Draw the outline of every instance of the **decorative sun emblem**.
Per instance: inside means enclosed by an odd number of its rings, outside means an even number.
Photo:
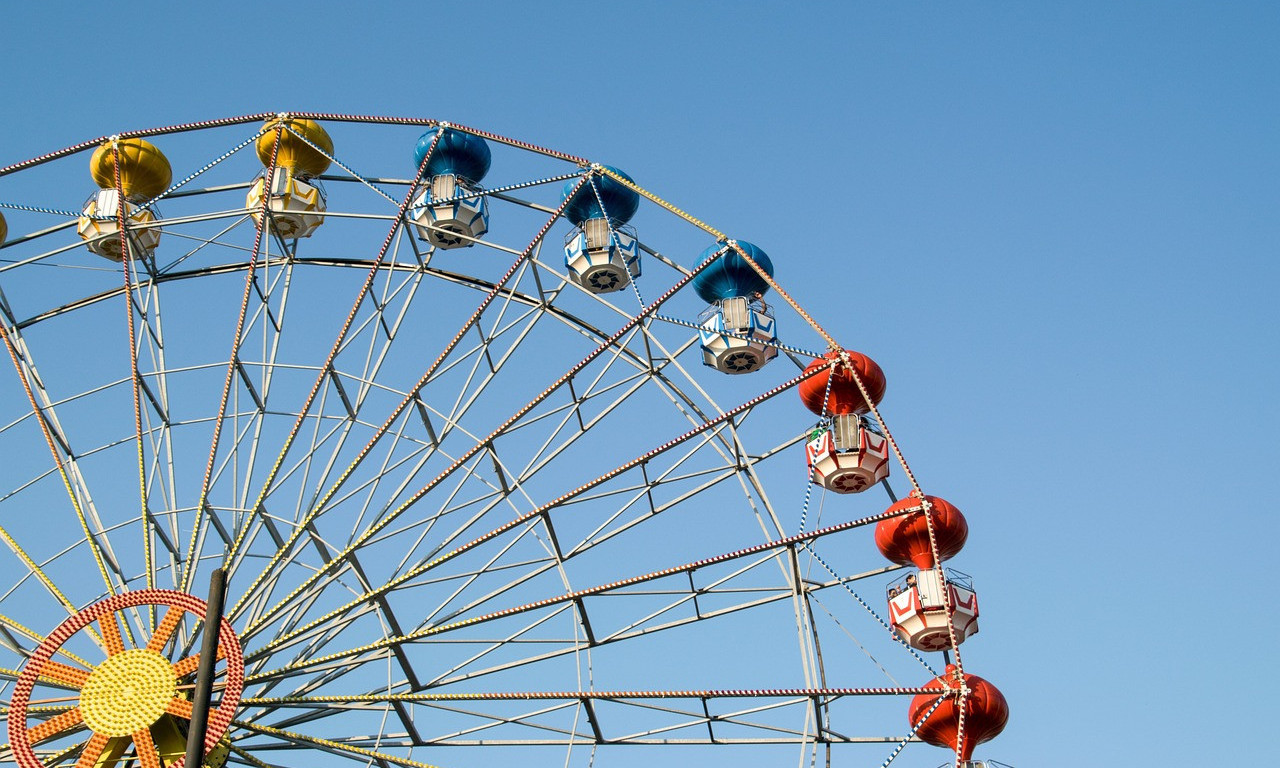
[[[198,669],[201,657],[198,652],[171,663],[164,653],[186,613],[203,619],[207,604],[194,596],[174,591],[151,589],[124,593],[93,604],[67,619],[50,633],[27,660],[14,687],[8,717],[10,743],[15,761],[23,768],[46,768],[33,747],[41,742],[87,729],[91,734],[80,749],[77,768],[93,766],[110,746],[123,748],[130,739],[142,768],[160,768],[163,764],[150,728],[166,715],[188,720],[192,717],[192,703],[180,693],[179,683]],[[206,752],[214,748],[230,726],[244,684],[244,663],[240,642],[225,619],[219,628],[218,658],[227,662],[220,673],[222,685],[218,706],[209,710]],[[115,614],[138,606],[162,606],[167,609],[151,637],[140,647],[127,647]],[[79,691],[76,704],[32,725],[29,721],[50,711],[48,707],[29,708],[30,696],[38,680]],[[96,622],[107,658],[95,666],[66,649],[69,640]],[[58,652],[77,666],[51,660]],[[181,768],[185,757],[169,763],[167,768]]]

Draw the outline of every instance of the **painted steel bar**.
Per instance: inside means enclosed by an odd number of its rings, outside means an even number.
[[[145,375],[139,373],[138,382],[150,408],[139,414],[147,417],[142,429],[151,447],[152,458],[148,470],[148,481],[142,522],[144,542],[148,547],[154,547],[151,535],[155,536],[169,556],[167,565],[176,580],[181,554],[176,523],[171,517],[168,531],[153,511],[157,496],[162,509],[172,509],[178,496],[177,478],[174,472],[174,455],[168,373],[159,292],[155,283],[149,279],[138,286],[139,301],[138,311],[145,333],[142,337],[145,341],[139,348],[145,347],[149,350],[153,368],[153,383],[149,384]],[[155,608],[147,607],[148,620],[154,630]],[[147,261],[148,278],[154,275],[154,262]],[[153,422],[153,415],[159,419],[158,423]],[[156,563],[153,556],[148,562]],[[154,584],[154,574],[149,583]]]
[[[229,745],[230,751],[242,759],[248,764],[255,766],[255,768],[278,768],[278,766],[268,763],[258,758],[247,750],[240,747],[233,743]]]
[[[747,698],[808,698],[819,697],[833,699],[856,696],[911,696],[936,693],[937,689],[920,687],[814,687],[806,688],[654,690],[558,691],[426,693],[409,693],[260,697],[247,697],[240,700],[244,706],[272,705],[286,707],[332,704],[398,702],[404,703],[466,701],[615,700]]]
[[[713,227],[653,193],[643,188],[619,174],[602,165],[592,164],[591,168],[598,173],[608,176],[619,183],[706,232],[713,235],[719,240],[729,240],[726,235]]]
[[[838,350],[843,349],[834,339],[802,306],[791,297],[772,276],[758,264],[736,240],[729,240],[728,244],[780,297],[825,340],[831,350]]]
[[[582,746],[588,742],[581,735],[574,739],[547,740],[517,739],[441,739],[428,742],[415,742],[404,733],[394,738],[380,735],[373,737],[365,737],[364,741],[389,748],[394,747],[410,748],[428,746],[469,747],[525,747],[530,746],[549,747],[554,746],[563,747]],[[724,747],[732,745],[744,746],[759,745],[807,745],[812,743],[812,736],[805,741],[798,737],[784,738],[793,735],[785,732],[781,736],[748,738],[717,736],[714,742],[708,739],[645,737],[649,734],[641,734],[625,739],[612,739],[600,743],[611,746],[634,745],[659,746],[692,746],[713,745]],[[827,733],[819,739],[819,743],[844,744],[880,744],[891,745],[900,741],[900,736],[854,737]],[[289,749],[289,746],[256,746],[259,751],[266,749]],[[706,722],[705,716],[700,716],[698,723]],[[654,732],[672,730],[665,727]],[[348,742],[359,741],[348,738]]]
[[[367,123],[452,128],[500,143],[585,166],[589,161],[579,157],[518,140],[455,123],[423,118],[406,118],[328,113],[290,112],[290,116],[325,121]]]
[[[713,227],[653,193],[643,188],[607,167],[593,163],[592,169],[609,177],[701,229],[721,240],[726,241],[764,280],[772,288],[812,327],[817,331],[833,350],[840,348],[831,336],[765,271],[733,240],[729,239],[726,235]]]
[[[119,234],[127,326],[128,355],[135,431],[135,442],[139,489],[139,499],[146,589],[154,588],[154,565],[150,526],[148,524],[148,499],[146,479],[144,442],[136,334],[135,329],[135,302],[132,281],[131,259],[126,199],[123,187],[119,141],[112,139],[113,184],[117,195],[116,225]],[[154,629],[154,607],[146,611],[148,618],[148,628]],[[133,640],[128,620],[124,626]]]

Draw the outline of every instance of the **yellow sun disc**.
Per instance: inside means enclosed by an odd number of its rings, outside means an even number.
[[[175,696],[177,679],[170,664],[160,653],[145,649],[131,649],[112,656],[98,666],[89,676],[80,693],[80,706],[85,722],[94,732],[113,737],[129,735],[150,726],[164,714],[169,703]]]

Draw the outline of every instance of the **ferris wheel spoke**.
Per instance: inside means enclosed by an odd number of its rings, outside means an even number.
[[[788,599],[794,587],[786,583],[768,588],[751,587],[745,589],[731,585],[732,580],[749,576],[751,572],[769,564],[776,555],[769,555],[758,559],[723,577],[696,588],[690,579],[687,587],[632,592],[616,591],[616,595],[638,594],[651,599],[665,595],[669,600],[647,614],[622,626],[607,634],[601,634],[591,641],[593,647],[641,638],[654,633],[709,620],[741,611],[753,609]],[[572,653],[573,648],[561,648],[537,656],[514,660],[489,668],[455,675],[466,665],[460,665],[435,683],[443,685],[469,680]],[[564,603],[558,599],[538,602],[534,604],[437,627],[416,634],[420,639],[423,635],[455,631],[529,610],[543,610],[553,603]],[[845,579],[824,583],[813,583],[806,588],[807,593],[823,590],[851,581],[878,575],[893,568],[880,568]],[[599,595],[617,589],[610,585],[600,590],[588,590],[565,596],[581,605],[581,598],[592,593]],[[682,608],[693,608],[685,616],[660,622],[656,621]],[[490,643],[490,651],[511,639],[496,639]],[[673,574],[665,571],[655,576],[662,579]]]
[[[490,580],[501,575],[504,569],[515,570],[514,576],[504,583],[487,591],[483,601],[495,598],[515,588],[525,586],[542,573],[563,563],[563,559],[552,534],[549,542],[544,542],[536,535],[537,524],[523,526],[518,533],[509,538],[491,554],[484,558],[481,564],[456,575],[435,608],[414,614],[419,618],[419,626],[427,626],[442,614],[453,615],[464,609],[454,605],[483,578]],[[548,555],[535,559],[524,559],[511,562],[509,556],[526,536],[537,539]],[[539,522],[545,525],[545,519]]]
[[[563,509],[577,505],[600,506],[596,503],[616,497],[622,498],[607,510],[601,506],[598,522],[577,537],[579,541],[567,547],[567,555],[573,557],[594,548],[638,525],[644,524],[655,516],[712,488],[737,475],[737,467],[731,463],[689,467],[684,466],[714,445],[722,426],[705,433],[683,453],[676,456],[669,466],[663,467],[657,457],[617,476],[619,483],[607,483],[594,493],[584,493],[562,504]],[[698,483],[669,500],[655,498],[669,485],[676,487],[692,482]],[[636,476],[629,484],[623,484],[629,477]],[[623,519],[630,512],[630,519]]]
[[[295,663],[323,651],[323,647],[330,646],[337,633],[366,613],[372,604],[378,607],[381,620],[387,622],[392,633],[397,636],[405,634],[387,598],[395,584],[371,587],[357,561],[353,559],[352,563],[366,591],[354,600],[300,627],[283,626],[276,636],[248,654],[247,658],[253,661],[261,660],[255,667],[254,672],[261,670],[261,664],[287,647],[309,642],[307,646],[295,655]],[[539,559],[504,563],[499,561],[520,541],[517,537],[488,558],[482,565],[467,572],[451,576],[448,584],[436,584],[448,588],[447,594],[434,600],[437,607],[414,612],[424,624],[449,606],[482,578],[491,581],[504,572],[509,573],[509,579],[490,592],[489,599],[525,584],[531,579],[556,565],[557,561],[549,555]],[[412,681],[417,675],[397,647],[398,659]],[[464,609],[453,609],[452,614]]]
[[[176,483],[172,468],[174,460],[168,392],[169,388],[157,274],[153,258],[136,244],[133,251],[144,255],[135,262],[146,272],[146,279],[136,279],[129,258],[122,261],[123,293],[126,305],[131,389],[139,495],[139,518],[138,533],[141,539],[142,577],[145,588],[155,588],[157,575],[156,542],[168,552],[169,570],[176,575],[178,562],[176,519],[169,517],[173,530],[167,533],[162,522],[153,515],[153,491],[162,510],[176,507]],[[155,606],[142,608],[144,621],[137,607],[129,608],[124,629],[132,641],[132,630],[128,617],[132,616],[143,633],[154,632],[156,628]],[[149,384],[141,362],[145,358],[150,362],[148,368],[155,385]]]
[[[318,515],[333,498],[334,494],[358,463],[368,456],[373,445],[384,435],[388,433],[398,417],[405,412],[411,404],[415,403],[426,426],[432,443],[436,444],[447,437],[459,418],[474,404],[480,392],[494,379],[513,351],[525,337],[538,317],[534,310],[530,309],[514,320],[491,331],[489,337],[481,336],[481,343],[475,346],[461,358],[438,369],[437,373],[447,369],[468,358],[479,361],[483,355],[488,358],[490,363],[489,370],[468,400],[461,403],[455,403],[453,413],[444,415],[443,431],[438,433],[433,430],[418,390],[411,390],[392,415],[374,435],[365,450],[361,452],[351,466],[339,475],[339,479],[312,509]],[[497,360],[492,359],[494,339],[514,332],[518,333]],[[387,456],[393,455],[398,446],[399,433],[391,432],[398,438],[386,451]],[[362,392],[369,389],[369,377],[360,381]]]
[[[465,683],[504,673],[531,668],[580,651],[565,641],[559,641],[560,647],[540,653],[495,663],[487,667],[467,668],[505,645],[520,642],[516,636],[498,636],[486,640],[466,641],[484,644],[485,649],[431,681],[432,686],[445,686]],[[791,598],[787,587],[778,587],[772,594],[750,600],[746,600],[697,615],[691,615],[663,622],[652,621],[669,609],[664,608],[608,636],[597,638],[591,647],[598,648],[626,641],[633,641],[658,633],[704,623],[717,618],[741,611],[759,608]],[[692,598],[678,596],[670,608],[692,603]]]
[[[662,445],[579,486],[556,499],[533,510],[522,514],[513,520],[493,529],[468,543],[459,546],[432,561],[431,565],[441,563],[489,540],[526,521],[571,501],[617,476],[643,465],[659,454],[664,453],[710,430],[718,429],[722,424],[754,406],[793,386],[801,380],[797,377],[703,423]]]
[[[455,491],[444,500],[443,506],[426,521],[425,533],[436,520],[463,510],[479,502],[485,502],[479,510],[470,515],[464,527],[473,525],[506,501],[512,490],[506,489],[490,488],[485,494],[477,498],[457,499],[457,492],[463,490],[466,484],[464,478]],[[371,589],[363,596],[334,609],[318,619],[314,620],[301,629],[286,634],[290,638],[332,617],[342,615],[359,606],[366,599],[379,598],[417,574],[411,573],[402,577],[390,575],[378,579],[379,586]],[[512,566],[496,562],[504,554],[505,550],[491,559],[487,569],[491,574]],[[395,537],[399,532],[389,529],[385,535],[388,539]],[[366,547],[379,543],[379,538],[374,538],[366,542]],[[345,557],[350,561],[358,550],[351,550]],[[471,576],[472,580],[486,569],[477,569]],[[416,527],[416,523],[403,530],[410,533]],[[362,574],[362,582],[367,585],[372,583]],[[509,548],[517,542],[518,538],[505,546]],[[246,638],[255,632],[246,631]],[[541,563],[543,558],[539,559],[532,563]],[[427,611],[431,616],[435,611]],[[409,552],[415,547],[408,547]]]
[[[242,545],[238,555],[228,564],[228,574],[234,574],[239,571],[242,563],[252,555],[248,546],[256,541],[265,530],[271,540],[270,552],[282,552],[287,538],[281,530],[297,531],[297,519],[274,516],[269,512],[271,505],[261,500],[254,509],[243,508],[237,526],[237,537]],[[280,483],[293,482],[299,485],[298,492],[300,496],[304,493],[306,478],[320,455],[320,448],[329,443],[342,441],[358,425],[346,418],[320,416],[313,419],[310,434],[310,449],[294,464],[276,473]],[[246,433],[246,442],[250,444],[249,452],[256,452],[255,443],[260,441],[256,431],[252,434]],[[290,550],[290,556],[277,561],[277,565],[287,565],[294,553]],[[284,498],[279,506],[286,508],[295,507],[293,503]],[[266,590],[254,599],[267,599]],[[321,396],[322,409],[325,395]],[[227,537],[229,547],[232,540]]]
[[[449,430],[452,426],[454,422],[445,421],[445,433],[442,433],[441,437],[445,436]],[[494,447],[490,446],[489,450],[492,454],[493,448]],[[495,455],[495,461],[497,460],[496,453]],[[429,429],[429,423],[428,426]]]
[[[76,608],[67,598],[61,589],[56,586],[46,573],[17,542],[4,527],[0,525],[0,538],[18,557],[30,572],[35,575],[52,597],[71,615],[76,614]],[[101,645],[101,638],[92,630],[87,631]]]
[[[628,690],[541,692],[402,693],[337,696],[265,697],[246,699],[247,704],[291,708],[357,707],[384,702],[401,702],[422,710],[418,722],[470,720],[473,724],[451,730],[442,730],[412,741],[415,746],[460,744],[485,733],[484,743],[528,743],[535,738],[525,735],[523,739],[507,733],[513,725],[556,736],[543,736],[560,744],[567,735],[581,742],[638,744],[666,742],[671,734],[698,729],[698,735],[682,734],[684,743],[764,742],[803,743],[807,740],[890,743],[897,738],[851,737],[832,732],[797,729],[759,719],[779,710],[799,710],[817,703],[823,707],[843,699],[915,695],[932,691],[924,688],[837,688],[817,687],[788,689],[694,690]],[[600,731],[573,731],[538,719],[567,706],[595,704],[601,725]],[[622,713],[631,707],[649,713],[648,720],[661,719],[662,725],[631,732],[609,727],[615,721],[626,722]],[[523,702],[553,702],[548,706],[530,710],[514,710],[514,714],[475,708],[485,703],[510,705]],[[681,707],[679,701],[697,702]]]

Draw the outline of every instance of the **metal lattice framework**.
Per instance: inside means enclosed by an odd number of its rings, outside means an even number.
[[[833,745],[851,744],[860,764],[892,760],[913,737],[905,704],[936,671],[877,617],[886,572],[865,527],[885,518],[882,494],[822,498],[809,487],[802,445],[811,422],[790,391],[834,340],[770,278],[783,303],[781,355],[759,373],[729,377],[701,365],[696,327],[702,305],[687,285],[710,262],[690,258],[720,238],[723,251],[737,244],[643,187],[632,185],[650,204],[637,220],[646,271],[623,292],[592,295],[569,281],[559,243],[561,186],[622,177],[587,160],[464,127],[495,145],[492,229],[469,248],[436,251],[405,223],[420,178],[406,160],[419,133],[447,126],[436,121],[314,114],[335,136],[323,225],[310,239],[285,240],[245,209],[245,194],[263,168],[251,149],[270,114],[139,131],[167,153],[182,179],[142,207],[156,214],[163,241],[147,255],[121,212],[122,248],[138,257],[119,264],[89,253],[76,233],[77,204],[91,188],[83,162],[101,138],[0,170],[0,198],[11,224],[0,254],[0,322],[14,375],[0,377],[0,535],[11,554],[0,562],[0,674],[6,699],[53,627],[105,599],[145,589],[199,594],[212,568],[226,566],[230,581],[226,619],[243,645],[244,691],[224,742],[229,761],[254,766],[310,764],[293,749],[381,765],[492,765],[496,754],[579,764],[620,765],[652,753],[618,745],[661,745],[669,751],[715,744],[747,762],[831,760]],[[20,726],[41,736],[33,751],[44,765],[155,761],[90,734],[74,721],[75,691],[101,655],[102,632],[89,625],[48,654],[75,676],[37,676]],[[163,628],[167,655],[187,659],[198,640],[198,621],[143,602],[119,610],[126,645],[143,646]]]

